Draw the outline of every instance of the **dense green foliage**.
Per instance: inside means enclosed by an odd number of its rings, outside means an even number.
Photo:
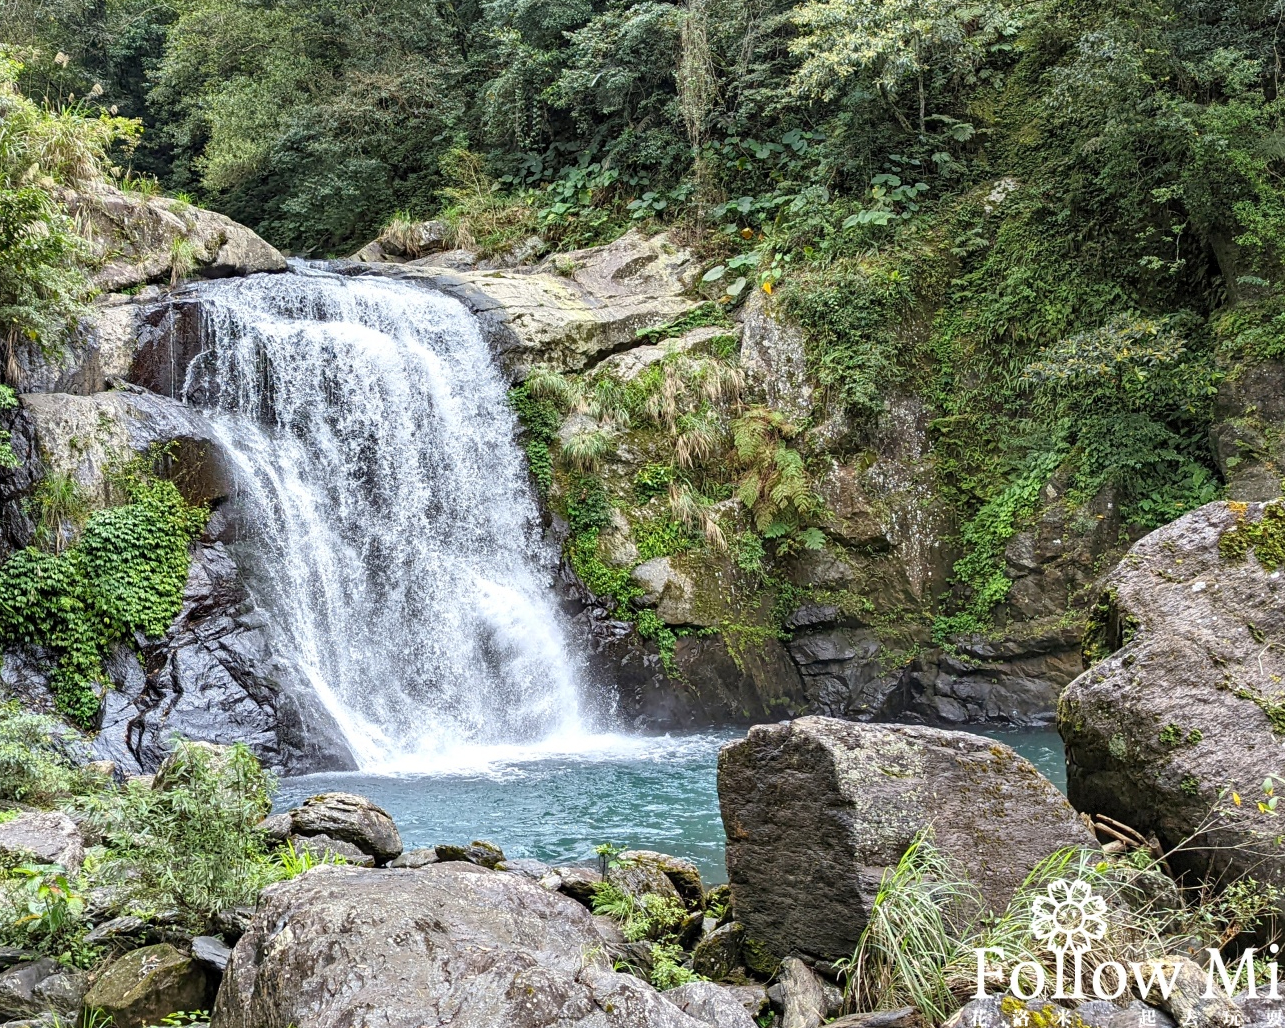
[[[187,505],[172,482],[147,476],[135,468],[119,477],[129,502],[89,514],[76,544],[57,553],[31,548],[13,554],[0,568],[0,635],[7,643],[49,646],[58,657],[52,680],[60,711],[81,725],[91,725],[99,707],[97,692],[104,682],[103,659],[113,644],[131,640],[137,631],[154,638],[164,634],[179,611],[188,570],[188,545],[205,523],[207,511]]]
[[[92,778],[72,758],[74,733],[56,719],[26,710],[16,700],[0,704],[0,810],[6,800],[41,805],[51,804],[56,800],[81,791]]]

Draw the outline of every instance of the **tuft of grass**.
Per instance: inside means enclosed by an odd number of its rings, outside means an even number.
[[[885,872],[869,914],[869,919],[853,957],[845,965],[849,1000],[860,1010],[890,1009],[910,1003],[935,1023],[941,1023],[958,1005],[951,987],[951,969],[963,963],[972,952],[967,945],[982,908],[979,895],[951,862],[932,844],[930,830],[916,835],[897,864]]]
[[[76,542],[91,512],[90,497],[69,473],[52,473],[40,481],[34,491],[27,509],[36,523],[36,541],[43,548],[57,554]]]

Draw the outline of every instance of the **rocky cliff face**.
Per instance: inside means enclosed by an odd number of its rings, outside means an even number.
[[[784,562],[785,579],[766,589],[730,557],[682,555],[649,560],[639,549],[639,528],[665,498],[641,504],[598,534],[598,555],[608,567],[629,571],[642,595],[632,600],[676,634],[671,655],[639,636],[611,593],[596,593],[569,564],[563,571],[563,592],[602,666],[619,683],[621,712],[638,726],[663,727],[753,721],[812,712],[848,718],[907,716],[952,723],[1000,720],[1028,723],[1051,720],[1059,691],[1081,670],[1077,608],[1085,606],[1082,591],[1119,547],[1120,521],[1108,495],[1072,513],[1054,483],[1046,489],[1035,517],[1010,540],[1003,558],[1013,584],[1000,631],[988,638],[956,637],[948,647],[936,643],[930,623],[948,584],[957,530],[935,492],[927,407],[913,393],[889,397],[884,414],[872,424],[855,425],[809,382],[803,335],[765,294],[755,292],[728,326],[656,332],[657,326],[682,325],[697,311],[693,259],[664,238],[629,234],[607,247],[557,256],[535,267],[461,271],[458,253],[382,260],[372,249],[358,255],[380,273],[416,278],[459,297],[479,315],[516,382],[533,366],[578,375],[588,388],[629,389],[678,354],[704,355],[713,346],[732,346],[748,403],[761,403],[808,428],[802,448],[827,511],[824,549],[802,552]],[[634,425],[602,459],[598,471],[614,501],[635,505],[633,484],[652,460],[648,439]],[[557,446],[594,429],[594,418],[573,411],[559,430]],[[554,516],[550,529],[564,537],[569,530]]]
[[[1081,670],[1080,636],[1091,582],[1122,547],[1120,514],[1108,494],[1072,511],[1056,478],[1043,488],[1036,511],[1008,541],[1002,560],[1012,585],[993,634],[942,639],[932,620],[948,592],[958,530],[936,492],[929,409],[912,391],[889,397],[879,418],[855,424],[809,379],[805,339],[770,297],[756,292],[733,318],[704,325],[694,258],[667,239],[631,233],[605,247],[556,256],[532,267],[487,268],[465,253],[394,257],[367,250],[361,263],[336,266],[345,273],[397,275],[455,295],[472,308],[515,383],[537,366],[576,377],[586,390],[629,390],[683,357],[699,368],[711,354],[737,370],[742,405],[761,405],[802,426],[794,441],[824,505],[822,548],[790,552],[766,570],[737,549],[660,548],[648,534],[666,518],[665,482],[652,487],[653,439],[637,425],[625,427],[595,467],[617,509],[596,535],[592,557],[614,586],[585,575],[583,560],[563,563],[558,586],[602,679],[617,682],[619,714],[639,727],[659,728],[754,722],[815,713],[850,719],[906,717],[941,723],[1049,721],[1061,691]],[[262,655],[263,635],[217,544],[236,537],[228,478],[201,420],[176,401],[189,365],[205,347],[197,297],[188,287],[162,288],[179,256],[207,275],[276,270],[284,262],[259,239],[210,215],[174,210],[173,203],[110,196],[85,199],[102,246],[125,223],[130,242],[103,285],[135,289],[104,296],[81,343],[55,361],[29,354],[22,367],[25,395],[21,409],[3,414],[22,465],[0,473],[0,527],[8,549],[30,543],[32,528],[25,500],[39,474],[70,474],[89,493],[106,498],[105,467],[119,454],[172,443],[175,473],[187,497],[216,506],[215,525],[194,567],[193,596],[207,588],[196,580],[217,564],[223,606],[202,615],[226,644],[199,643],[219,669],[195,670],[175,653],[201,633],[176,630],[166,652],[149,656],[142,678],[122,668],[110,718],[133,762],[147,766],[166,730],[214,734],[215,711],[232,711],[266,758],[281,765],[346,760],[326,742],[310,752],[297,738],[298,701],[275,702],[292,691],[281,668]],[[1233,495],[1266,499],[1278,492],[1279,368],[1272,364],[1241,369],[1222,386],[1215,440]],[[572,555],[573,530],[560,518],[566,484],[554,478],[547,527]],[[557,450],[598,424],[591,415],[572,409],[549,444]],[[714,509],[735,524],[737,500],[729,497]]]

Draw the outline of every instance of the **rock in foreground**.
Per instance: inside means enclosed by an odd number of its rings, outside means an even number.
[[[640,979],[613,972],[604,953],[605,939],[586,908],[519,875],[493,871],[465,862],[447,862],[410,870],[372,870],[328,865],[265,889],[253,924],[233,952],[213,1014],[212,1028],[258,1028],[269,1025],[334,1028],[377,1023],[385,1028],[545,1028],[702,1028],[709,1023],[687,1015]]]
[[[932,825],[936,845],[970,876],[991,908],[1002,909],[1030,870],[1043,858],[1062,847],[1097,844],[1064,797],[1030,763],[1006,746],[976,735],[922,727],[864,724],[808,716],[790,723],[752,727],[745,740],[726,745],[720,754],[718,780],[721,809],[728,837],[727,865],[737,919],[745,925],[748,946],[761,945],[779,959],[794,952],[830,960],[853,954],[884,870],[896,863],[917,833]]]
[[[1266,778],[1281,773],[1280,751],[1285,725],[1282,685],[1285,680],[1285,529],[1285,503],[1253,504],[1216,502],[1192,512],[1140,540],[1108,576],[1090,627],[1086,653],[1101,660],[1068,686],[1060,704],[1058,727],[1067,745],[1069,796],[1079,809],[1116,818],[1146,834],[1154,833],[1166,851],[1210,825],[1210,808],[1222,806],[1219,831],[1205,832],[1169,858],[1175,869],[1235,877],[1247,874],[1285,885],[1285,861],[1278,843],[1278,818],[1258,811]]]

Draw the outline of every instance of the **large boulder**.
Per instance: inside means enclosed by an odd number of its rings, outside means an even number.
[[[0,824],[0,856],[12,859],[61,865],[72,878],[79,873],[84,859],[84,840],[75,823],[65,813],[55,812],[26,812],[9,821]]]
[[[46,472],[71,477],[97,506],[120,501],[119,490],[109,486],[109,472],[112,466],[158,446],[169,446],[171,465],[182,470],[175,481],[189,502],[206,503],[227,496],[233,487],[210,424],[196,412],[178,402],[133,386],[84,396],[55,393],[29,393],[20,398],[32,421],[37,452]]]
[[[1282,684],[1285,676],[1285,514],[1285,502],[1265,504],[1213,502],[1142,538],[1105,579],[1086,639],[1086,656],[1098,662],[1069,685],[1060,702],[1058,726],[1067,747],[1069,796],[1078,809],[1115,818],[1146,834],[1155,833],[1165,850],[1185,842],[1169,859],[1176,869],[1225,877],[1248,873],[1260,880],[1285,886],[1285,858],[1280,854],[1278,818],[1258,811],[1267,778],[1281,774],[1279,755],[1285,730]]]
[[[381,865],[401,855],[403,846],[396,824],[384,810],[365,797],[341,792],[331,792],[310,797],[299,807],[290,812],[292,832],[301,837],[326,837],[349,843]]]
[[[976,886],[990,908],[1002,909],[1037,862],[1063,846],[1096,846],[1095,839],[1066,800],[1030,763],[999,742],[969,734],[924,727],[860,724],[813,716],[786,723],[753,727],[745,740],[725,745],[719,756],[718,789],[727,838],[727,865],[736,917],[746,928],[746,949],[760,946],[779,960],[793,953],[831,960],[853,954],[884,871],[898,861],[917,834],[931,827],[935,843]]]
[[[63,193],[62,199],[88,238],[101,265],[94,275],[94,286],[105,292],[117,292],[151,282],[165,282],[190,275],[211,278],[286,270],[285,258],[252,231],[222,215],[172,198],[135,196],[104,184],[88,191]]]
[[[96,980],[84,999],[86,1009],[106,1014],[115,1028],[138,1028],[159,1023],[161,1018],[178,1011],[207,1010],[211,1004],[218,982],[205,965],[166,943],[131,950],[113,962]]]
[[[81,972],[64,968],[51,958],[46,957],[33,961],[19,964],[0,973],[0,1023],[52,1014],[64,1018],[77,1014],[86,989],[85,974]]]
[[[707,1023],[688,1016],[641,980],[611,971],[604,949],[608,941],[587,909],[521,875],[492,871],[466,862],[446,862],[411,870],[373,870],[329,865],[264,890],[252,927],[233,951],[213,1013],[212,1028],[244,1028],[293,1024],[324,1028],[377,1022],[385,1028],[545,1028],[698,1028]]]

